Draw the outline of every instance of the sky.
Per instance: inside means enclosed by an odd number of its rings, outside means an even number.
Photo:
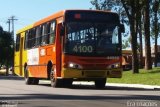
[[[0,26],[2,26],[4,30],[8,31],[8,24],[6,23],[9,17],[10,18],[11,16],[15,16],[16,19],[19,19],[15,21],[15,32],[20,29],[39,20],[57,12],[66,9],[88,9],[92,7],[90,0],[0,0]]]
[[[92,0],[0,0],[0,26],[2,26],[4,30],[8,31],[8,24],[6,23],[9,17],[10,18],[11,16],[15,16],[16,19],[19,19],[15,21],[15,28],[14,32],[15,32],[20,29],[39,20],[57,12],[61,10],[68,9],[88,9],[92,7],[91,3],[89,2]],[[158,44],[160,44],[160,39],[158,39]],[[152,39],[151,42],[152,44]]]

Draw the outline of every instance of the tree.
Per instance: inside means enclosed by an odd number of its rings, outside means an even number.
[[[111,10],[113,5],[114,1],[110,0],[91,0],[91,4],[95,7],[92,8],[95,8],[97,10]]]
[[[136,4],[139,4],[139,0],[121,0],[121,1],[126,13],[129,20],[130,25],[131,39],[132,55],[132,67],[133,73],[139,73],[139,66],[138,61],[137,46],[137,25],[138,27],[136,18],[138,18],[137,15],[137,11],[138,5]]]
[[[144,21],[145,34],[144,38],[145,36],[145,69],[147,70],[152,69],[151,58],[151,54],[150,39],[150,24],[149,9],[149,0],[144,0],[145,8],[144,14],[145,12]]]
[[[142,30],[143,26],[142,27],[143,23],[143,20],[142,22],[143,18],[142,16],[143,16],[142,12],[143,12],[143,9],[141,9],[141,11],[140,11],[138,16],[139,18],[138,17],[138,22],[139,26],[138,27],[139,41],[139,58],[140,56],[139,61],[139,67],[142,68],[143,68],[143,49],[142,36],[142,32],[143,28]]]
[[[130,37],[126,39],[128,40],[122,40],[123,44],[122,45],[122,49],[126,49],[126,48],[130,47],[131,42],[131,38]]]
[[[6,75],[8,75],[9,66],[12,66],[13,65],[13,61],[14,49],[13,47],[14,41],[10,33],[9,33],[5,31],[2,30],[4,29],[0,30],[1,34],[0,32],[0,65],[5,65],[6,67]]]
[[[133,68],[133,73],[137,73],[140,72],[136,70],[140,67],[141,69],[143,64],[142,58],[143,59],[142,38],[142,17],[141,17],[144,4],[144,0],[120,0],[125,10],[126,14],[122,14],[125,15],[126,15],[126,16],[129,20],[129,21],[131,36],[132,53],[132,57],[133,61],[132,60]],[[139,36],[139,44],[137,40],[138,38],[138,34]],[[139,53],[136,53],[136,51],[139,51]],[[137,56],[141,57],[139,59]],[[136,58],[140,60],[136,60],[135,58]],[[138,63],[139,61],[139,67],[138,65],[137,61]]]
[[[142,36],[142,23],[143,23],[142,19],[142,15],[144,4],[144,0],[120,0],[124,9],[125,9],[125,12],[123,10],[122,13],[127,13],[125,14],[121,14],[124,16],[122,17],[127,17],[129,21],[129,24],[127,25],[130,25],[131,39],[132,52],[132,56],[133,62],[132,60],[133,68],[133,73],[137,73],[139,72],[138,69],[139,67],[142,68],[143,62],[143,53]],[[138,34],[139,36],[139,45],[136,39],[137,38],[138,40]],[[134,59],[138,56],[141,58],[137,58],[135,61]],[[139,54],[135,52],[138,51],[139,51]],[[137,63],[138,61],[139,63],[139,64]],[[140,60],[137,60],[138,59]]]
[[[0,36],[2,34],[3,30],[3,29],[0,25]]]
[[[118,11],[116,12],[121,13],[120,16],[122,17],[127,16],[128,20],[129,20],[131,40],[132,54],[132,67],[133,73],[138,73],[139,71],[138,56],[137,49],[138,45],[137,47],[138,42],[137,41],[138,35],[139,33],[139,38],[140,44],[139,42],[140,57],[140,65],[142,65],[142,61],[141,59],[143,59],[142,52],[142,35],[143,23],[142,18],[144,19],[144,23],[145,39],[145,51],[146,49],[145,57],[146,55],[145,63],[145,67],[148,71],[148,69],[152,69],[151,59],[150,38],[150,23],[149,14],[150,16],[149,9],[150,11],[149,6],[150,0],[92,0],[91,2],[95,7],[95,8],[99,10],[102,9],[107,8],[110,10],[114,8],[114,9],[118,7],[116,6],[122,6],[124,10],[125,11]],[[144,17],[142,17],[143,15],[144,12]],[[107,4],[109,5],[107,6],[105,7]]]
[[[126,15],[128,17],[130,26],[131,38],[132,55],[132,67],[133,73],[139,73],[138,57],[137,50],[137,26],[136,20],[137,16],[136,18],[137,13],[136,15],[137,2],[138,2],[139,5],[139,0],[138,1],[136,0],[136,1],[134,0],[98,0],[100,1],[96,0],[92,0],[91,2],[93,6],[94,5],[96,9],[103,9],[99,6],[103,6],[107,4],[106,3],[110,4],[109,7],[113,7],[117,5],[121,6],[123,7],[125,12],[121,12],[123,13],[127,13],[122,15]],[[104,3],[103,5],[101,4]]]
[[[0,39],[0,70],[2,65],[3,60],[2,53],[2,44],[1,46],[2,42],[2,38],[1,37]],[[2,34],[3,34],[3,29],[0,25],[0,38]]]
[[[154,64],[156,68],[157,66],[157,43],[159,31],[158,20],[158,13],[160,2],[157,0],[155,0],[153,3],[152,11],[153,15],[152,22],[152,29],[154,30],[152,30],[154,37],[154,41],[155,43],[154,48],[155,52],[154,50],[155,55]]]

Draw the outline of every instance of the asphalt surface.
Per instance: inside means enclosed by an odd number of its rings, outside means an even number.
[[[106,84],[106,85],[105,89],[95,89],[93,83],[78,82],[74,82],[73,86],[70,88],[54,88],[50,87],[49,81],[40,81],[40,85],[25,85],[24,83],[24,79],[19,77],[11,76],[0,76],[0,107],[53,107],[160,107],[160,89],[158,88],[153,88],[135,87],[119,86],[112,84]]]

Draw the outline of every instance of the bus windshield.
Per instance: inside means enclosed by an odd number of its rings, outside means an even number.
[[[65,47],[64,52],[67,54],[77,55],[86,56],[102,56],[115,55],[120,55],[120,43],[119,36],[120,36],[118,32],[119,27],[116,24],[112,23],[93,22],[68,22],[66,25],[67,33],[65,39]]]

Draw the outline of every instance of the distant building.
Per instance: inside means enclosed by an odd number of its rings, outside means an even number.
[[[151,53],[152,57],[155,57],[155,47],[153,47],[156,45],[151,46]],[[160,53],[160,45],[158,45],[157,48],[157,52]],[[145,58],[145,47],[143,50],[143,55]]]
[[[132,69],[132,50],[130,49],[128,50],[122,50],[122,64],[123,70],[128,70]],[[146,65],[145,64],[145,57],[142,57],[142,61],[141,59],[142,63],[141,67],[142,66]],[[137,50],[138,58],[140,61],[140,54]]]
[[[157,66],[160,66],[160,45],[158,45],[157,48]],[[154,44],[151,48],[151,55],[154,61],[155,57],[155,46]]]
[[[155,46],[154,44],[151,48],[151,54],[153,54],[154,56],[155,52]],[[160,45],[158,45],[157,48],[157,52],[160,53]]]
[[[128,70],[132,69],[132,51],[130,50],[122,50],[122,64],[123,70]]]

